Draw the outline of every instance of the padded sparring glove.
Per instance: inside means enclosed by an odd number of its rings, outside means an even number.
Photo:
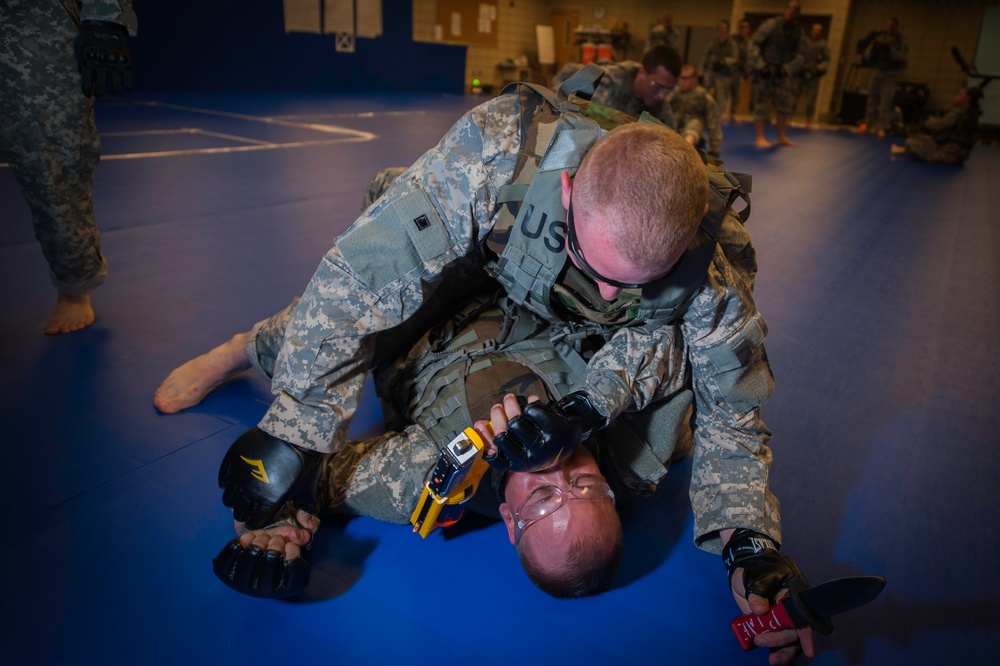
[[[219,487],[223,489],[223,504],[233,509],[234,518],[254,530],[271,523],[288,502],[294,502],[295,507],[316,514],[316,491],[324,457],[321,453],[303,449],[275,437],[254,426],[233,443],[224,458],[218,476]]]
[[[575,392],[554,403],[529,402],[522,396],[517,396],[523,412],[509,421],[507,429],[494,437],[495,453],[484,457],[491,466],[502,471],[527,472],[548,468],[555,464],[564,454],[568,454],[604,422],[604,418],[596,411],[584,392]]]
[[[89,97],[102,95],[106,92],[115,93],[132,89],[131,60],[127,47],[127,31],[125,27],[111,22],[87,20],[82,22],[75,43],[75,54],[78,61],[82,92]]]
[[[748,529],[736,529],[723,550],[723,560],[728,572],[730,582],[736,569],[743,567],[743,583],[747,599],[753,593],[769,600],[774,599],[782,588],[797,584],[801,589],[809,586],[798,566],[789,558],[778,553],[778,547],[770,537]]]
[[[264,598],[281,598],[296,595],[303,592],[309,581],[310,566],[305,548],[301,549],[301,554],[294,560],[286,561],[283,553],[270,550],[263,550],[255,545],[245,549],[237,539],[232,539],[213,560],[213,571],[222,582],[235,591],[255,597]]]

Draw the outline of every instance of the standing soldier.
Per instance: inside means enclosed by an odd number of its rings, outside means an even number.
[[[737,71],[740,66],[740,52],[739,47],[729,34],[730,26],[728,20],[721,20],[718,25],[717,32],[717,39],[711,41],[705,52],[702,64],[705,88],[710,91],[718,105],[720,112],[731,108],[733,80],[737,75]]]
[[[874,130],[880,138],[885,138],[886,128],[890,127],[895,95],[898,71],[906,67],[908,47],[904,36],[899,32],[899,18],[892,17],[887,20],[885,30],[873,31],[863,40],[864,46],[862,62],[873,69],[866,109],[866,118],[860,128],[862,132]]]
[[[739,62],[734,75],[731,90],[731,102],[728,110],[730,123],[736,123],[736,114],[742,94],[743,81],[748,78],[747,65],[747,58],[751,29],[749,21],[744,19],[738,23],[737,34],[732,37],[739,50]],[[720,112],[725,113],[726,109],[720,107]]]
[[[0,5],[0,151],[5,153],[31,211],[34,230],[50,269],[50,278],[57,291],[57,305],[44,330],[46,334],[69,333],[91,325],[95,317],[89,294],[104,281],[107,271],[94,214],[92,186],[101,151],[93,111],[93,97],[131,88],[130,60],[126,46],[127,34],[136,32],[136,18],[129,0],[1,0]]]
[[[823,25],[816,23],[811,26],[808,46],[801,77],[800,99],[805,99],[806,127],[811,127],[814,119],[816,103],[820,80],[827,72],[830,59],[830,50],[827,42],[823,37]]]
[[[764,138],[764,125],[773,112],[776,116],[777,132],[776,145],[792,146],[796,145],[787,136],[787,129],[797,101],[797,88],[796,79],[801,71],[805,58],[807,43],[803,28],[799,22],[800,4],[797,0],[792,0],[787,5],[782,15],[766,20],[751,37],[748,52],[748,67],[752,75],[756,139],[755,144],[758,148],[767,148],[772,145]]]

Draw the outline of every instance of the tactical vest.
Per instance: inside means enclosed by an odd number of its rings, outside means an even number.
[[[419,423],[442,446],[476,419],[488,418],[489,408],[507,392],[557,399],[567,394],[586,371],[587,361],[579,346],[580,336],[610,336],[623,322],[602,321],[599,313],[584,311],[592,320],[592,328],[578,332],[563,327],[551,304],[554,293],[565,296],[556,283],[566,261],[566,212],[561,203],[560,172],[575,173],[585,153],[608,129],[637,119],[566,94],[566,89],[591,95],[603,72],[592,64],[563,83],[559,94],[530,84],[511,84],[501,94],[518,94],[521,112],[522,149],[512,183],[500,189],[503,207],[486,244],[499,257],[487,267],[504,292],[479,295],[440,320],[401,358],[376,370],[375,381],[387,426],[398,429],[410,422]],[[688,422],[694,394],[685,389],[668,401],[619,419],[595,437],[615,450],[609,458],[619,480],[635,493],[650,494],[668,470],[675,443],[691,435]],[[737,216],[742,224],[749,214],[749,176],[735,176],[709,164],[710,206],[693,243],[674,270],[656,284],[643,288],[628,324],[662,325],[674,320],[704,282],[723,219],[738,196],[748,204]],[[660,122],[645,113],[639,122]],[[546,235],[545,229],[561,231],[561,235]]]
[[[610,128],[637,120],[571,94],[591,94],[601,76],[600,68],[591,64],[560,85],[558,93],[532,84],[514,83],[504,88],[501,94],[518,94],[522,133],[522,149],[512,183],[500,188],[499,199],[503,205],[486,244],[500,257],[486,267],[511,299],[551,321],[560,318],[553,309],[553,290],[566,262],[566,212],[561,199],[560,175],[564,170],[574,175],[586,153]],[[750,176],[724,171],[715,164],[706,163],[710,186],[709,209],[699,227],[696,236],[673,270],[667,276],[643,288],[630,322],[659,327],[675,319],[702,284],[715,251],[722,222],[737,197],[743,199],[747,206],[738,214],[741,224],[749,217]],[[598,325],[613,329],[624,322],[596,321]],[[637,121],[662,124],[645,112]]]

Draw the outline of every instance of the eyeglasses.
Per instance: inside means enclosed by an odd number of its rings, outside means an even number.
[[[592,280],[622,289],[639,289],[660,279],[658,278],[642,283],[627,283],[605,277],[588,264],[579,245],[575,229],[572,200],[571,196],[568,210],[567,229],[567,246],[570,253],[576,261],[581,271]]]
[[[599,476],[590,474],[583,474],[571,479],[568,491],[551,484],[540,486],[534,490],[515,512],[515,525],[514,540],[516,545],[525,529],[536,522],[552,514],[572,500],[597,500],[610,497],[611,503],[615,504],[615,497],[606,480]]]
[[[653,89],[659,92],[663,92],[664,95],[669,94],[673,90],[673,86],[668,86],[661,83],[652,79],[653,78],[648,78],[649,83]]]

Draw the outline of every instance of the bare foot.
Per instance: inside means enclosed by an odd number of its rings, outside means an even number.
[[[780,137],[776,139],[776,144],[780,146],[795,147],[797,144],[791,140],[786,137]]]
[[[161,413],[172,414],[200,403],[213,390],[239,373],[250,368],[251,364],[246,355],[246,345],[251,334],[247,332],[235,336],[227,342],[185,363],[172,371],[156,390],[154,394],[154,405]]]
[[[890,146],[890,150],[892,155],[899,155],[906,152],[905,146],[894,144]]]
[[[769,148],[773,145],[764,138],[758,138],[755,142],[755,147],[760,148]]]
[[[885,130],[881,128],[877,130],[877,136],[880,140],[886,137],[886,133]]]
[[[88,294],[78,295],[71,295],[58,291],[57,304],[44,330],[45,335],[75,332],[83,329],[93,324],[95,320],[95,314]]]

